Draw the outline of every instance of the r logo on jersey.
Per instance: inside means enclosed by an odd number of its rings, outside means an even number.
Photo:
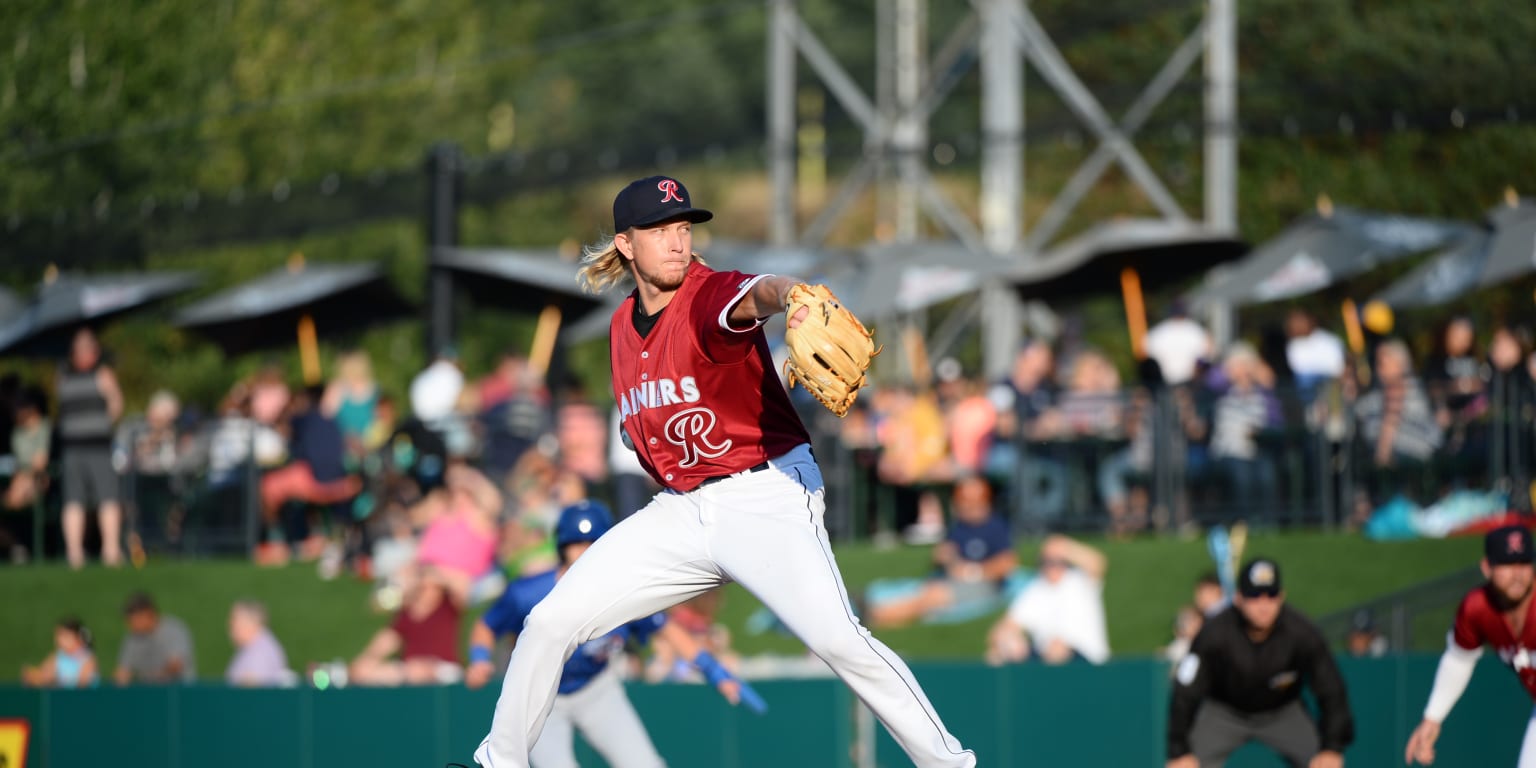
[[[683,449],[683,456],[678,465],[684,468],[695,466],[701,458],[716,458],[727,452],[733,444],[728,438],[719,444],[713,442],[709,436],[717,422],[716,414],[707,407],[695,407],[675,413],[665,424],[664,433],[667,440]]]

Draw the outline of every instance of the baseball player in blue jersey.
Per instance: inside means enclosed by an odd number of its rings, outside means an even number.
[[[564,665],[553,709],[529,756],[534,768],[576,768],[573,737],[576,728],[613,768],[659,768],[665,765],[623,689],[621,678],[608,662],[629,644],[644,645],[654,634],[663,633],[733,705],[741,701],[760,713],[766,706],[751,687],[735,678],[707,651],[702,650],[688,633],[668,622],[663,612],[622,625],[609,633],[580,645]],[[492,647],[497,637],[518,634],[533,607],[551,591],[557,580],[587,548],[613,525],[611,514],[601,502],[581,501],[563,508],[555,528],[555,540],[561,564],[557,569],[515,580],[473,628],[470,641],[470,666],[465,679],[470,688],[482,687],[493,675]]]

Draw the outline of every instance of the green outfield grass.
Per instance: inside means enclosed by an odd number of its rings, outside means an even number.
[[[151,591],[165,611],[186,619],[195,636],[198,668],[203,677],[218,678],[233,652],[224,630],[228,607],[236,598],[251,597],[267,602],[275,629],[297,668],[311,661],[351,657],[388,618],[369,611],[366,585],[349,578],[321,582],[313,565],[261,569],[241,561],[151,561],[144,569],[116,571],[93,567],[76,574],[59,565],[0,568],[0,681],[16,681],[21,664],[40,660],[51,648],[51,624],[63,614],[79,614],[96,633],[96,646],[109,670],[123,631],[119,608],[125,596],[137,587]],[[1481,553],[1477,539],[1378,543],[1345,534],[1288,533],[1252,535],[1247,552],[1279,559],[1292,603],[1312,614],[1326,613],[1473,564]],[[1117,655],[1148,654],[1167,640],[1174,610],[1189,598],[1193,581],[1210,566],[1203,541],[1150,539],[1125,542],[1095,542],[1110,558],[1105,602],[1113,649]],[[912,658],[977,658],[990,617],[963,624],[883,630],[877,634],[897,651]],[[857,593],[874,578],[924,575],[929,550],[912,546],[882,551],[869,546],[839,547],[837,555],[851,591]],[[759,604],[745,591],[733,586],[724,603],[723,620],[732,629],[736,647],[743,652],[799,653],[802,649],[795,640],[773,634],[751,635],[743,627]],[[1020,541],[1019,548],[1026,566],[1034,561],[1034,542]]]

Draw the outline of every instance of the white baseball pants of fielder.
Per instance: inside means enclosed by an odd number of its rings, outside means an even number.
[[[635,618],[659,611],[732,579],[746,588],[771,610],[854,691],[879,719],[919,768],[973,768],[977,759],[949,733],[904,662],[860,624],[852,610],[825,531],[822,478],[808,447],[803,445],[771,462],[767,470],[736,475],[685,493],[662,492],[650,504],[600,537],[532,611],[515,645],[490,732],[475,753],[475,761],[486,768],[527,768],[530,745],[537,741],[554,700],[562,664],[579,645]]]
[[[1533,708],[1522,742],[1522,747],[1517,764],[1518,768],[1536,768],[1536,708]]]
[[[611,665],[578,691],[556,696],[551,712],[530,754],[533,768],[578,768],[574,748],[574,731],[579,730],[586,740],[612,768],[665,768],[665,763],[657,752],[642,722],[626,694],[617,673]]]

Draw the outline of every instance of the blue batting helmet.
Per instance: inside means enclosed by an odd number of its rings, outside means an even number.
[[[555,527],[555,539],[557,550],[562,552],[568,544],[595,541],[613,526],[612,517],[607,507],[601,501],[583,500],[566,506],[561,512]]]

